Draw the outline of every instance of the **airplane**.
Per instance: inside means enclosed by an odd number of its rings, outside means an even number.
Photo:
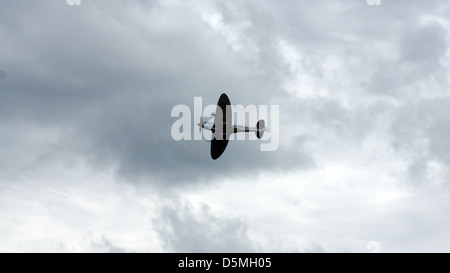
[[[211,147],[210,153],[213,160],[217,159],[222,155],[226,148],[231,134],[242,132],[254,132],[259,140],[263,135],[266,129],[264,120],[259,120],[256,125],[256,128],[247,126],[236,125],[232,125],[232,114],[230,101],[227,95],[224,92],[220,97],[218,101],[215,113],[211,113],[211,116],[205,118],[201,116],[198,124],[200,132],[202,128],[212,132]],[[214,118],[214,122],[209,122],[207,121]]]

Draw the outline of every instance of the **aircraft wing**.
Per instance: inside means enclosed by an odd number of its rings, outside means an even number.
[[[225,150],[228,143],[229,137],[234,131],[234,130],[231,124],[232,120],[231,105],[230,101],[227,95],[224,92],[220,97],[217,105],[214,122],[214,131],[212,136],[211,147],[211,156],[214,160],[220,157]]]
[[[216,140],[214,137],[211,141],[211,156],[213,160],[215,160],[220,157],[227,147],[228,141],[227,139],[223,140]]]

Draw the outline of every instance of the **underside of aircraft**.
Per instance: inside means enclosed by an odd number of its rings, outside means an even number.
[[[223,93],[218,100],[215,114],[213,114],[211,118],[214,117],[214,122],[208,122],[204,121],[202,116],[199,125],[201,131],[201,128],[212,131],[211,147],[210,151],[212,160],[216,160],[222,155],[226,148],[231,135],[234,133],[245,132],[255,132],[257,138],[261,138],[266,130],[265,125],[265,121],[263,120],[258,121],[255,128],[247,126],[232,125],[232,110],[230,101],[227,95]]]

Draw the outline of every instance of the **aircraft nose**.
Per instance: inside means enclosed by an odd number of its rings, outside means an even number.
[[[197,125],[201,127],[201,123],[199,122]]]

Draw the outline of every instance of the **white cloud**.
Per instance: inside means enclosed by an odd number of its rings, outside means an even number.
[[[116,181],[112,175],[104,171],[100,172],[78,163],[73,166],[65,166],[56,161],[52,160],[40,163],[35,169],[18,175],[15,180],[9,181],[3,178],[0,182],[3,186],[0,195],[0,225],[1,241],[0,252],[109,252],[126,251],[159,252],[164,250],[155,232],[151,228],[151,217],[157,213],[155,209],[157,203],[152,192],[144,187],[137,188],[131,184]]]
[[[310,1],[268,2],[171,1],[87,2],[76,8],[49,2],[32,3],[18,1],[0,3],[0,37],[7,42],[0,44],[0,70],[5,75],[0,81],[0,251],[124,252],[217,251],[240,252],[244,251],[367,252],[367,246],[379,245],[382,251],[448,251],[448,186],[450,154],[449,137],[449,62],[448,5],[442,1],[385,2],[375,9],[362,1],[330,1],[326,4]],[[178,103],[189,104],[198,94],[213,104],[221,92],[231,92],[233,104],[280,104],[280,150],[272,153],[259,153],[256,143],[231,142],[220,162],[209,161],[207,142],[174,143],[170,137],[170,108]]]

